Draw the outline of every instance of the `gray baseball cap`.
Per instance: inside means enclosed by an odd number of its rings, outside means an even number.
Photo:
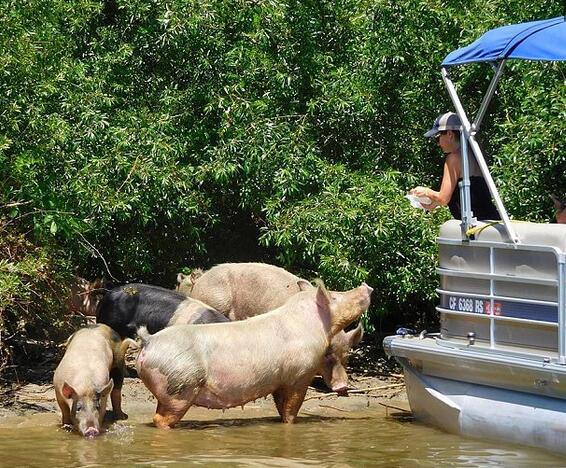
[[[461,127],[461,121],[459,117],[456,113],[452,112],[447,112],[437,117],[434,123],[432,128],[423,135],[426,137],[433,137],[438,133],[442,131],[450,130],[459,131]]]

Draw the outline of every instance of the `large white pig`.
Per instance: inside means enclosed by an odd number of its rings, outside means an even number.
[[[232,320],[241,320],[267,312],[276,308],[285,303],[288,298],[304,289],[314,288],[309,282],[279,267],[270,264],[249,262],[251,263],[226,263],[217,265],[204,272],[198,269],[189,275],[178,274],[177,281],[177,291],[207,304],[225,315]]]
[[[364,283],[357,288],[346,292],[328,292],[322,285],[296,294],[278,309],[243,321],[198,325],[179,325],[167,328],[151,336],[144,327],[138,331],[143,345],[136,364],[139,376],[158,401],[154,422],[158,428],[171,428],[181,419],[191,405],[220,409],[239,406],[258,398],[272,394],[282,422],[293,423],[302,404],[309,384],[316,373],[333,337],[358,318],[369,307],[372,288]]]
[[[62,413],[62,424],[71,426],[83,435],[90,438],[99,435],[106,410],[107,399],[110,392],[115,419],[126,419],[127,415],[121,410],[121,390],[123,378],[124,355],[129,345],[135,342],[131,339],[121,340],[118,334],[105,324],[97,324],[79,330],[68,339],[66,352],[55,371],[53,381],[57,401]]]
[[[177,278],[177,290],[182,293],[207,304],[232,320],[243,320],[278,308],[294,295],[304,290],[315,289],[311,283],[279,267],[263,263],[223,263],[215,266],[205,272],[199,269],[188,275],[179,274]],[[348,332],[340,331],[333,340],[320,366],[319,371],[328,387],[339,394],[343,395],[347,394],[348,378],[346,371],[347,360],[350,349],[359,343],[364,335],[361,323],[357,328]]]

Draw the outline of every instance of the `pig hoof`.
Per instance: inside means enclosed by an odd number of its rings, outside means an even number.
[[[160,429],[170,430],[173,426],[173,424],[170,424],[167,420],[167,418],[162,416],[158,414],[155,414],[153,418],[153,422],[156,427]]]
[[[114,414],[114,419],[117,420],[124,420],[128,419],[128,415],[126,413],[122,412],[117,412],[115,413]]]
[[[339,396],[345,396],[345,397],[349,396],[348,393],[348,388],[347,386],[344,386],[340,387],[331,389]]]
[[[287,416],[281,419],[284,424],[293,424],[297,421],[296,420],[295,416]]]

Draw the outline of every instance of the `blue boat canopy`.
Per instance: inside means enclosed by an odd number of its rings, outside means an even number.
[[[547,61],[559,61],[566,60],[566,17],[560,16],[552,19],[541,20],[500,27],[489,31],[471,44],[450,53],[442,62],[442,66],[448,66],[479,62],[491,62],[506,59],[517,59]]]

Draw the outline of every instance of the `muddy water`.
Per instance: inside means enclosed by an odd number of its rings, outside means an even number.
[[[548,452],[495,442],[477,441],[447,434],[406,419],[385,415],[382,407],[377,406],[353,411],[340,411],[331,407],[301,412],[299,423],[292,425],[279,424],[271,409],[259,408],[233,409],[225,412],[191,409],[178,428],[171,431],[158,430],[150,425],[152,412],[137,413],[128,420],[112,424],[104,435],[94,440],[87,440],[59,428],[57,415],[53,413],[32,415],[25,418],[11,418],[0,420],[0,466],[12,467],[27,466],[49,467],[54,466],[128,466],[139,465],[168,467],[192,465],[219,466],[256,466],[260,467],[317,466],[341,467],[354,466],[414,467],[461,466],[508,466],[517,467],[566,466],[566,459]]]

